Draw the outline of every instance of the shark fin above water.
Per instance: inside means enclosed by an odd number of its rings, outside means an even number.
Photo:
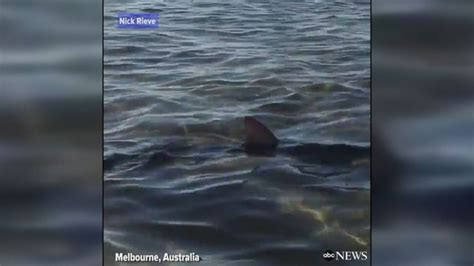
[[[315,162],[334,163],[352,163],[356,160],[370,158],[370,147],[358,146],[347,144],[330,144],[308,143],[301,144],[297,143],[291,145],[287,144],[277,150],[282,153],[301,158]],[[246,137],[245,142],[242,146],[247,154],[269,156],[273,156],[277,149],[279,141],[271,131],[262,123],[253,117],[247,116],[244,119]]]
[[[256,151],[264,149],[273,149],[277,146],[279,141],[269,129],[262,123],[253,117],[247,116],[244,119],[246,137],[244,145],[246,151]]]

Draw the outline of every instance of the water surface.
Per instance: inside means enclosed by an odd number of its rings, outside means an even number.
[[[322,1],[193,1],[123,2],[105,1],[105,118],[105,264],[113,265],[114,253],[118,251],[139,254],[185,253],[194,252],[202,257],[201,265],[312,265],[323,262],[321,255],[326,250],[369,250],[369,170],[368,157],[352,161],[321,162],[311,144],[342,144],[368,148],[370,135],[369,44],[370,3],[366,1],[326,2]],[[272,156],[250,156],[240,149],[244,137],[243,116],[254,116],[269,126],[285,146],[301,146],[302,154],[277,152]],[[160,14],[160,28],[153,30],[120,30],[116,28],[116,16],[119,12]]]

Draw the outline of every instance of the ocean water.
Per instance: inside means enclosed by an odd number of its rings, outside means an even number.
[[[0,6],[0,119],[2,126],[0,133],[0,199],[2,203],[0,207],[0,265],[72,266],[91,265],[102,265],[102,123],[101,26],[102,14],[99,1],[57,1],[53,0],[29,1],[1,0]]]
[[[428,266],[441,265],[469,265],[474,263],[473,251],[474,197],[474,89],[474,34],[474,2],[461,0],[453,1],[426,0],[418,1],[399,1],[382,0],[372,2],[372,60],[373,66],[372,122],[373,128],[372,137],[372,175],[371,179],[372,197],[372,261],[374,265],[388,266],[407,265]]]
[[[140,254],[197,253],[202,259],[199,265],[306,265],[325,264],[322,255],[325,250],[369,250],[370,244],[370,2],[366,1],[146,1],[106,1],[105,2],[104,59],[104,189],[105,265],[120,265],[114,261],[115,252]],[[248,155],[241,147],[245,137],[243,120],[244,116],[253,116],[268,126],[281,141],[280,147],[271,155]],[[151,30],[117,29],[117,13],[160,13],[160,28]],[[336,149],[343,143],[347,149]],[[353,265],[369,265],[359,261]]]

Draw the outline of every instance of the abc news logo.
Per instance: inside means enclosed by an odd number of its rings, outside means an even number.
[[[368,259],[368,252],[366,251],[337,251],[335,252],[331,250],[328,250],[323,253],[323,259],[328,260],[326,261],[337,260],[350,261],[357,260],[364,261]]]

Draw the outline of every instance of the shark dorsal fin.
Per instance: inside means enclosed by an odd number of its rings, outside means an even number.
[[[247,116],[244,118],[246,138],[245,143],[246,146],[261,146],[276,147],[279,141],[269,129],[263,124],[253,117]]]

